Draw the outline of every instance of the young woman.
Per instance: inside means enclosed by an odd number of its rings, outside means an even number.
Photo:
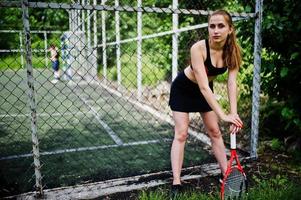
[[[171,149],[171,162],[173,174],[173,185],[172,190],[177,190],[181,187],[181,182],[180,178],[184,154],[184,148],[188,132],[189,120],[189,112],[200,112],[207,132],[211,140],[213,152],[221,169],[221,173],[224,174],[227,167],[227,161],[223,139],[218,124],[219,119],[231,123],[230,127],[231,131],[237,131],[244,125],[237,113],[237,88],[236,79],[241,62],[240,48],[237,43],[236,38],[235,31],[231,17],[229,13],[223,10],[218,10],[209,15],[208,26],[209,38],[197,42],[192,46],[190,51],[191,55],[191,65],[185,68],[183,72],[179,73],[173,82],[171,87],[169,104],[172,111],[175,124],[174,132],[174,138]],[[226,114],[216,100],[213,93],[213,80],[219,75],[228,72],[227,88],[230,105],[230,113]]]

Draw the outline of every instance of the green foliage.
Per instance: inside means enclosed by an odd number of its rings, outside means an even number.
[[[301,189],[300,185],[298,185],[290,181],[289,180],[288,178],[283,176],[278,175],[274,178],[272,178],[265,180],[259,179],[257,176],[253,177],[256,183],[255,187],[251,189],[248,195],[247,200],[259,200],[257,199],[266,200],[296,200],[300,198],[301,194]]]
[[[1,61],[0,64],[0,70],[13,69],[20,69],[22,67],[21,64],[21,58],[20,56],[16,57],[11,56],[9,57],[1,58],[0,61]],[[25,60],[24,61],[25,63]]]
[[[145,85],[153,85],[157,84],[159,80],[163,80],[166,73],[165,69],[152,60],[151,55],[150,55],[145,54],[142,58],[142,84]],[[128,55],[124,54],[121,58],[122,67],[121,69],[122,85],[127,88],[136,88],[137,86],[137,65],[136,54],[132,55]],[[117,79],[117,67],[115,66],[109,68],[107,73],[110,80],[112,80],[116,81]],[[99,72],[102,77],[103,74],[103,70],[100,66],[100,72]]]
[[[21,68],[22,68],[22,64],[20,55],[16,55],[18,56],[8,56],[0,59],[0,70],[5,70],[10,69],[17,70]],[[32,60],[32,64],[33,68],[47,68],[45,67],[51,68],[51,64],[49,59],[48,62],[48,66],[46,66],[45,58],[46,57],[41,54],[42,55],[33,55]],[[24,67],[23,68],[26,68],[26,61],[24,56],[23,59],[23,63]]]
[[[301,108],[299,90],[301,85],[299,75],[299,70],[301,66],[300,56],[301,46],[301,40],[300,36],[301,26],[300,20],[301,16],[300,10],[301,6],[299,2],[295,0],[288,0],[284,1],[276,0],[273,3],[265,4],[264,9],[267,12],[264,12],[263,30],[263,44],[269,53],[271,55],[275,55],[272,60],[267,60],[267,62],[263,62],[263,73],[265,76],[269,75],[270,77],[269,85],[265,85],[262,88],[264,93],[268,94],[270,104],[277,104],[277,101],[283,108],[274,110],[271,115],[275,116],[276,123],[281,122],[285,124],[281,126],[282,130],[275,126],[275,131],[283,132],[287,132],[290,134],[298,134],[300,137],[301,129],[301,122],[300,120]],[[266,61],[266,60],[263,56],[263,60]]]
[[[274,151],[283,151],[284,149],[283,143],[279,140],[279,139],[275,138],[271,140],[271,149]]]
[[[69,16],[67,11],[62,9],[44,9],[31,8],[29,11],[30,30],[47,30],[56,31],[58,30],[63,31],[68,30],[69,26]],[[0,10],[0,30],[18,30],[23,31],[22,10],[18,8],[5,8]],[[10,49],[19,48],[19,33],[0,33],[0,43],[1,49]],[[39,40],[43,43],[44,38],[44,34],[33,34],[33,40]],[[53,37],[48,35],[48,39]],[[65,1],[59,1],[62,3]]]
[[[301,97],[299,94],[301,84],[299,76],[299,70],[301,66],[301,60],[300,56],[301,48],[301,37],[300,39],[301,24],[300,20],[301,16],[301,4],[296,0],[274,0],[269,2],[264,1],[263,6],[262,42],[263,44],[261,73],[261,85],[263,100],[262,98],[261,118],[260,122],[261,128],[266,134],[278,135],[279,138],[290,135],[298,135],[300,138],[301,128],[301,103],[300,105]],[[248,1],[241,1],[245,6],[251,2]]]
[[[20,19],[22,18],[22,13],[21,9],[13,8],[4,8],[0,9],[0,30],[13,30],[18,29],[16,30],[21,30],[23,29],[22,22]],[[14,48],[18,48],[19,46],[19,37],[19,33],[0,33],[0,43],[1,49]]]

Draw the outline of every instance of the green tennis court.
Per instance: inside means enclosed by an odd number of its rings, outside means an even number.
[[[173,127],[165,121],[160,120],[149,112],[134,104],[125,97],[117,95],[102,87],[100,82],[90,81],[82,79],[72,82],[60,81],[55,84],[51,83],[52,74],[50,70],[34,70],[34,82],[37,117],[37,130],[42,166],[41,171],[45,188],[51,188],[122,177],[142,174],[170,169],[170,147],[173,136]],[[0,114],[1,118],[0,159],[1,173],[8,185],[13,184],[17,192],[30,191],[34,186],[35,180],[31,177],[34,173],[32,153],[30,108],[27,95],[28,89],[27,84],[26,71],[21,70],[17,71],[2,71],[0,80],[1,90]],[[205,149],[201,142],[191,138],[187,146],[184,167],[208,162],[213,158]]]

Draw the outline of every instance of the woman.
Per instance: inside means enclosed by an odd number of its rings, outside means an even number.
[[[218,124],[219,119],[231,124],[230,131],[237,131],[244,125],[237,113],[237,88],[236,79],[241,61],[240,47],[238,46],[232,19],[228,12],[222,10],[218,10],[209,15],[208,25],[209,39],[198,41],[192,46],[190,51],[191,55],[191,65],[185,68],[183,72],[179,73],[173,82],[171,88],[169,104],[171,108],[175,125],[175,131],[174,138],[171,149],[171,160],[173,175],[173,185],[172,190],[176,191],[181,187],[181,182],[180,178],[184,154],[184,148],[188,132],[189,120],[189,112],[200,112],[207,132],[211,140],[213,152],[223,175],[227,167],[227,161],[223,139]],[[217,75],[225,73],[228,70],[228,77],[227,86],[230,105],[230,113],[226,115],[216,100],[213,93],[213,81]]]

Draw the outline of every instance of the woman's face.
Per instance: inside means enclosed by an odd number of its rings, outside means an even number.
[[[228,34],[229,34],[233,31],[232,30],[229,25],[225,19],[226,18],[222,15],[217,14],[212,16],[211,17],[208,24],[209,37],[212,42],[221,42],[226,41]]]

